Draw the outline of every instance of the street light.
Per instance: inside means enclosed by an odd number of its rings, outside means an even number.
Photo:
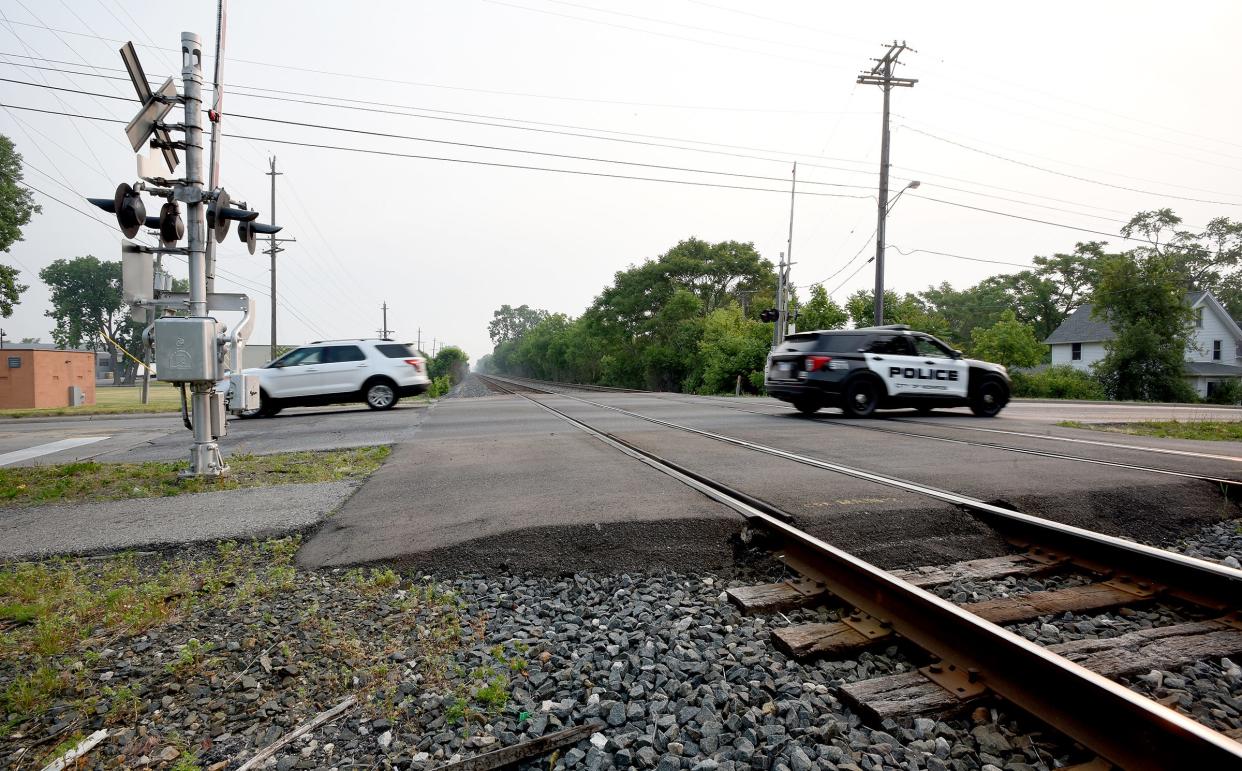
[[[885,225],[887,217],[895,205],[897,201],[906,190],[917,189],[921,183],[918,179],[908,183],[888,204],[883,210],[883,215],[877,228],[877,240],[876,269],[874,304],[874,326],[881,326],[884,322],[884,264],[883,260]]]
[[[891,212],[897,201],[906,190],[918,189],[922,183],[918,180],[913,180],[906,185],[892,200],[887,208],[886,214]]]

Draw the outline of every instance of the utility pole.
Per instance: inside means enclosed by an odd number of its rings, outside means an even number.
[[[884,324],[884,266],[887,211],[888,207],[890,152],[890,137],[889,126],[891,89],[895,87],[913,87],[918,80],[894,77],[893,73],[901,53],[907,50],[914,52],[904,41],[900,43],[893,41],[888,47],[887,53],[879,59],[873,59],[876,63],[870,71],[861,72],[857,79],[858,84],[879,85],[883,91],[882,134],[879,192],[877,205],[875,303],[875,326]]]
[[[186,170],[185,184],[179,191],[179,198],[184,198],[187,206],[186,227],[188,238],[189,285],[189,316],[196,319],[208,317],[206,245],[208,238],[205,220],[203,165],[201,40],[196,33],[183,32],[181,36],[183,93]],[[212,433],[211,401],[214,384],[208,381],[197,380],[190,383],[194,444],[191,450],[190,476],[220,477],[228,472]]]
[[[778,344],[784,340],[788,326],[789,273],[792,265],[792,245],[796,191],[796,183],[797,163],[794,162],[792,170],[789,227],[787,246],[783,268],[779,283],[780,291],[778,298],[778,320],[776,326],[779,332],[779,336],[775,343]]]
[[[783,298],[785,291],[784,283],[786,274],[785,259],[785,252],[780,252],[780,258],[778,268],[778,283],[776,301],[776,317],[773,332],[773,348],[777,347],[783,339],[781,327],[784,319],[783,304]]]
[[[227,0],[217,0],[217,25],[214,67],[212,107],[208,110],[208,117],[211,122],[210,147],[210,164],[208,190],[214,190],[218,188],[221,150],[219,140],[221,127],[223,92],[223,68],[227,22]],[[209,237],[206,247],[206,290],[208,294],[213,293],[216,269],[216,240]]]
[[[276,255],[284,249],[277,246],[276,234],[272,233],[269,238],[269,246],[266,252],[270,258],[270,306],[271,320],[269,357],[273,360],[277,357],[277,282]],[[282,174],[276,171],[276,159],[274,155],[270,160],[270,171],[265,173],[271,177],[271,209],[270,220],[271,224],[275,224],[276,191],[276,177]]]
[[[421,326],[417,330],[417,335],[416,352],[422,353],[421,344]]]
[[[382,329],[378,330],[381,339],[386,340],[390,339],[390,336],[393,331],[388,329],[387,316],[388,307],[386,301],[382,305]]]

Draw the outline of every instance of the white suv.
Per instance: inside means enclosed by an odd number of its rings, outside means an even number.
[[[400,398],[424,393],[429,385],[425,359],[406,344],[376,339],[355,340],[319,341],[297,348],[260,368],[244,370],[246,374],[257,375],[260,383],[260,408],[252,416],[273,416],[286,407],[318,405],[361,401],[377,411],[392,408]]]

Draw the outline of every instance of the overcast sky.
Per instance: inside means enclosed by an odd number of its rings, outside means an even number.
[[[893,94],[893,189],[917,178],[923,184],[897,202],[889,224],[888,286],[909,292],[946,280],[960,288],[1101,235],[1018,219],[1023,217],[1112,234],[1137,210],[1170,206],[1196,227],[1217,216],[1242,217],[1242,107],[1235,75],[1242,70],[1242,4],[1235,2],[1116,2],[980,3],[639,0],[374,0],[368,3],[232,2],[229,15],[225,111],[223,186],[269,218],[268,157],[278,158],[277,219],[293,242],[279,258],[280,342],[375,335],[384,301],[399,339],[457,343],[475,359],[491,350],[486,327],[494,309],[507,302],[578,315],[619,270],[660,254],[684,238],[750,241],[773,263],[787,244],[791,163],[797,159],[800,192],[797,198],[793,244],[795,284],[826,281],[837,301],[874,281],[872,255],[882,93],[854,80],[889,40],[909,41],[900,74],[920,81]],[[0,0],[0,77],[132,98],[116,49],[132,38],[152,79],[179,74],[180,31],[199,31],[208,49],[214,45],[216,4],[133,0]],[[82,195],[109,196],[119,181],[135,181],[134,157],[120,125],[0,108],[0,132],[12,138],[28,163],[25,182],[86,212]],[[9,340],[49,336],[47,294],[36,272],[53,260],[87,254],[119,260],[120,235],[104,213],[90,212],[101,224],[40,195],[42,210],[4,260],[19,266],[30,289],[4,327]],[[268,342],[268,261],[230,236],[220,251],[220,291],[251,291],[261,306],[252,342]],[[129,120],[138,104],[0,81],[3,104]],[[245,115],[411,137],[376,136],[247,119]],[[589,172],[572,175],[482,163]],[[299,146],[288,141],[379,153]]]

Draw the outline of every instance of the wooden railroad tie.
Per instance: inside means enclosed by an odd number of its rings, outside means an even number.
[[[1029,575],[1045,572],[1057,564],[1035,560],[1024,553],[959,562],[944,566],[924,567],[890,571],[897,577],[921,588],[933,587],[959,580],[989,580],[1015,575]],[[770,613],[823,604],[832,595],[826,588],[814,581],[803,579],[795,579],[777,583],[740,587],[726,590],[726,596],[745,614]]]
[[[1154,669],[1166,670],[1204,660],[1242,655],[1242,628],[1227,620],[1217,619],[1135,631],[1109,639],[1086,639],[1047,646],[1049,650],[1102,676],[1112,679]],[[885,676],[843,685],[837,691],[844,702],[877,721],[904,716],[946,716],[957,712],[971,700],[960,699],[917,671]]]

